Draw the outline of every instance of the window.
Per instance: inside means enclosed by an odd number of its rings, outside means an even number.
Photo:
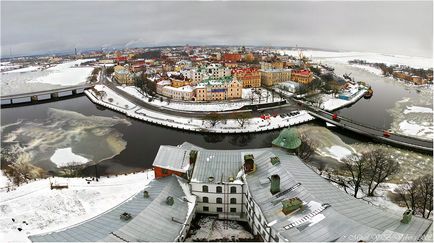
[[[235,213],[236,213],[236,208],[230,208],[230,212]]]
[[[203,210],[204,212],[208,212],[209,211],[209,207],[205,206],[204,205]]]
[[[231,198],[230,200],[230,204],[236,204],[236,198]]]
[[[216,198],[216,203],[221,204],[222,204],[222,198]]]
[[[203,203],[208,203],[209,201],[208,197],[203,197],[202,200]]]
[[[235,186],[232,186],[230,189],[230,193],[236,193],[236,191],[237,191]]]
[[[217,207],[217,212],[222,212],[222,210],[223,212],[222,207]]]
[[[163,174],[168,174],[168,170],[163,168],[162,171]]]
[[[208,186],[204,185],[202,187],[202,191],[204,192],[208,192]]]
[[[216,189],[217,193],[222,193],[222,187],[221,186],[217,186]]]

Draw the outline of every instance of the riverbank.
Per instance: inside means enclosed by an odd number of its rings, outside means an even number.
[[[250,133],[267,131],[279,129],[303,123],[308,122],[314,119],[307,111],[299,111],[298,114],[283,117],[279,116],[270,116],[265,119],[260,117],[255,117],[242,120],[238,119],[230,119],[211,121],[203,119],[190,117],[182,117],[163,113],[137,106],[120,95],[105,85],[96,85],[94,89],[104,95],[98,95],[92,90],[86,90],[85,93],[89,98],[93,102],[121,113],[133,118],[144,121],[163,126],[189,131],[207,133],[224,133],[228,134],[243,133]]]

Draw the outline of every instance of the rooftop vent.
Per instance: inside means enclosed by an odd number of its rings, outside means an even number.
[[[254,158],[253,154],[246,154],[248,155],[244,155],[244,170],[246,174],[250,173],[255,171]]]
[[[166,200],[166,203],[171,206],[174,204],[174,198],[172,196],[168,196]]]
[[[403,214],[403,219],[402,217],[401,223],[408,224],[411,220],[413,211],[411,209],[407,209]]]
[[[303,202],[297,197],[293,198],[292,198],[282,201],[282,212],[286,215],[287,215],[293,212],[302,208],[303,204]]]
[[[234,181],[234,177],[232,176],[231,175],[228,179],[229,182],[233,182]]]
[[[197,156],[198,151],[196,150],[192,150],[191,149],[189,158],[190,160],[190,164],[192,164],[196,162]]]
[[[271,176],[270,180],[271,182],[270,191],[273,195],[279,192],[280,192],[280,176],[276,174],[275,174]]]
[[[132,217],[130,213],[125,212],[120,215],[120,219],[126,221],[130,220]]]
[[[144,198],[149,198],[149,194],[148,191],[144,191],[143,196],[144,194]]]
[[[270,160],[272,165],[276,165],[280,163],[280,158],[278,157],[271,157]]]
[[[208,179],[209,182],[212,182],[216,179],[212,176],[210,176]]]

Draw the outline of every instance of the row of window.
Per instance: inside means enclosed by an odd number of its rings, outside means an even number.
[[[232,213],[236,213],[237,212],[236,208],[230,208],[230,212]],[[209,212],[209,207],[205,206],[203,208],[204,213],[205,212]],[[223,208],[221,207],[217,207],[216,210],[217,208],[217,212],[223,212]]]
[[[203,185],[202,188],[202,192],[209,192],[209,189],[207,185]],[[231,186],[230,189],[230,193],[237,193],[236,187],[235,186]],[[216,192],[218,193],[222,193],[222,186],[217,186],[216,188]]]
[[[202,197],[202,202],[205,203],[209,203],[209,198],[207,197]],[[223,202],[222,203],[222,198],[218,197],[217,199],[216,197],[216,203],[218,204],[222,204]],[[236,203],[236,198],[231,198],[230,200],[230,204],[236,204],[237,202]]]

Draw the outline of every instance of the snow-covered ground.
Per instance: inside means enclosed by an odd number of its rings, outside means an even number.
[[[333,96],[334,95],[328,94],[322,94],[321,96],[323,101],[321,105],[321,108],[327,111],[333,111],[352,104],[356,102],[361,98],[362,98],[366,91],[366,89],[362,89],[358,90],[354,90],[350,91],[355,94],[348,100],[341,99]]]
[[[347,144],[339,137],[327,128],[321,126],[309,124],[304,124],[297,127],[298,131],[306,136],[314,142],[316,146],[316,154],[323,158],[325,157],[333,159],[332,161],[324,160],[328,167],[335,169],[340,163],[345,156],[351,153],[359,153],[375,149],[381,149],[385,151],[395,160],[399,163],[401,168],[398,174],[391,178],[392,182],[397,184],[406,182],[428,173],[432,173],[433,169],[433,157],[430,155],[422,154],[412,151],[398,148],[383,144],[361,143]]]
[[[72,163],[74,163],[74,165],[84,164],[90,161],[90,160],[82,156],[73,153],[71,147],[67,148],[61,148],[57,149],[51,157],[50,160],[54,163],[59,167],[70,165]]]
[[[278,116],[267,119],[263,119],[259,117],[253,117],[246,120],[243,126],[235,119],[228,119],[217,122],[213,127],[210,122],[206,120],[195,118],[175,116],[140,107],[135,107],[131,108],[133,104],[128,101],[120,95],[106,86],[102,85],[96,85],[95,89],[99,91],[105,91],[102,99],[91,90],[86,90],[85,92],[88,97],[94,102],[109,108],[125,114],[130,117],[161,125],[185,130],[215,133],[247,133],[272,130],[290,126],[306,122],[315,119],[305,111],[301,111],[298,115],[283,117]],[[125,108],[120,105],[113,105],[118,104],[128,105],[128,108]],[[110,103],[109,99],[113,100]]]
[[[215,111],[223,111],[236,110],[241,108],[246,105],[257,104],[272,103],[273,101],[272,97],[269,91],[265,89],[261,89],[260,95],[253,93],[251,89],[243,89],[242,93],[242,99],[240,100],[223,101],[205,102],[185,102],[172,100],[168,103],[167,101],[161,101],[158,98],[151,101],[149,101],[149,96],[139,91],[137,87],[133,86],[118,86],[118,88],[152,105],[162,107],[166,109],[180,110],[185,111],[204,111],[208,112]],[[279,98],[273,97],[275,102],[279,101]]]
[[[343,52],[333,51],[304,50],[303,51],[303,55],[314,60],[322,61],[322,62],[326,61],[342,63],[346,63],[350,60],[358,59],[365,60],[372,63],[384,63],[390,65],[407,65],[411,67],[418,68],[423,68],[427,69],[433,67],[433,59],[425,57],[419,57],[400,55],[386,54],[366,52],[342,51]],[[291,55],[298,58],[299,50],[279,50],[278,53]]]
[[[252,234],[235,221],[227,221],[227,227],[224,226],[225,222],[223,220],[219,220],[214,217],[202,217],[198,222],[200,229],[193,231],[191,236],[185,240],[188,242],[195,241],[231,241],[234,237],[237,241],[241,239],[244,240],[250,240],[254,238]]]
[[[1,95],[8,95],[26,93],[61,88],[66,86],[77,85],[86,82],[94,67],[89,67],[75,66],[95,59],[79,59],[81,60],[69,61],[44,69],[39,66],[32,66],[9,71],[1,72]]]
[[[371,66],[367,65],[356,64],[352,64],[350,65],[356,68],[362,69],[374,74],[381,76],[383,75],[383,73],[381,69]]]
[[[53,178],[34,181],[19,187],[12,191],[0,190],[0,242],[28,242],[27,235],[38,234],[58,230],[81,222],[87,220],[100,214],[127,200],[139,192],[153,179],[154,175],[153,170],[134,174],[107,177],[103,177],[97,182],[92,180],[89,185],[84,178]],[[55,190],[50,190],[50,182],[69,185],[67,189]],[[23,231],[18,231],[19,227]]]
[[[4,74],[13,73],[22,73],[35,71],[41,68],[40,66],[28,66],[30,67],[21,68],[8,71],[3,72]]]
[[[94,59],[81,59],[56,65],[47,69],[50,73],[48,75],[37,78],[27,82],[32,83],[44,83],[48,84],[66,86],[77,85],[83,83],[87,81],[86,79],[90,76],[94,68],[92,67],[76,67],[83,63],[96,60]]]

